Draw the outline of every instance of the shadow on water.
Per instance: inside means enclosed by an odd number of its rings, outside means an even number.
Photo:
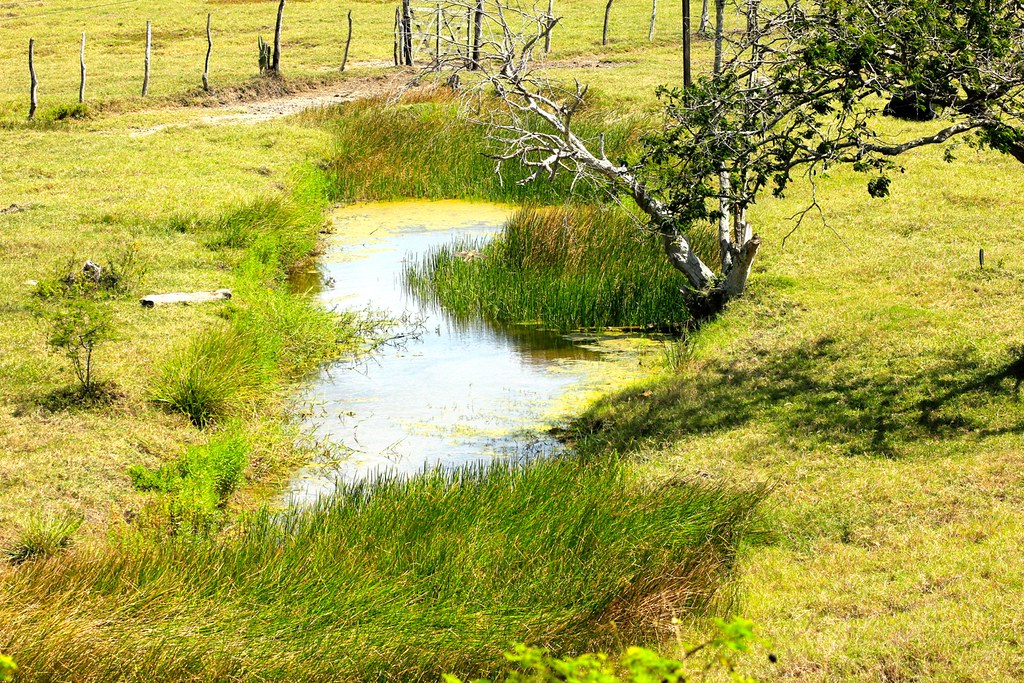
[[[323,369],[301,399],[310,406],[309,429],[317,437],[345,452],[347,456],[303,471],[293,480],[289,496],[296,501],[310,500],[333,489],[337,481],[354,481],[384,470],[409,475],[432,467],[453,467],[502,459],[530,459],[557,451],[561,445],[541,427],[550,423],[556,401],[570,389],[581,384],[604,354],[586,336],[575,340],[534,326],[498,324],[478,318],[455,317],[404,288],[404,267],[410,254],[422,254],[432,247],[458,239],[486,237],[498,231],[509,209],[504,207],[448,202],[402,204],[397,216],[387,215],[395,205],[370,205],[341,210],[336,220],[336,235],[316,272],[297,273],[290,282],[300,291],[315,291],[328,307],[381,311],[415,322],[416,334],[403,336],[401,343],[388,345],[358,362],[337,363]]]

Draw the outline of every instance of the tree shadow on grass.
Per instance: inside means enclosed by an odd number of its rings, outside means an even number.
[[[1004,409],[1007,404],[1016,404],[1020,384],[1024,379],[1024,349],[1011,349],[1009,361],[994,363],[979,358],[972,350],[954,349],[943,355],[925,357],[931,364],[921,367],[919,357],[889,357],[866,341],[854,343],[823,337],[779,351],[755,348],[729,363],[704,363],[646,389],[623,392],[601,402],[574,423],[569,433],[582,450],[609,447],[624,453],[689,436],[710,435],[755,424],[780,438],[804,448],[826,448],[846,454],[893,458],[904,456],[913,441],[1024,432],[1024,412]]]
[[[55,389],[32,399],[30,405],[39,407],[50,412],[69,412],[102,409],[114,404],[121,400],[125,395],[115,382],[111,381],[103,382],[94,382],[91,387],[87,389],[80,384],[66,386]],[[19,407],[18,413],[23,414],[29,410],[29,404]]]

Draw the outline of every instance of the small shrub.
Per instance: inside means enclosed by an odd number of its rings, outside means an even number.
[[[67,104],[59,105],[49,110],[42,118],[55,122],[69,120],[82,120],[90,118],[92,113],[88,105],[81,103]]]
[[[47,313],[50,317],[50,333],[48,344],[54,352],[61,353],[70,361],[82,395],[86,397],[93,395],[96,389],[96,384],[93,371],[93,357],[96,346],[111,338],[111,326],[108,312],[100,303],[86,299],[75,299],[63,303]]]
[[[10,564],[20,564],[28,560],[49,557],[70,545],[72,536],[79,528],[83,520],[79,517],[68,516],[57,518],[38,516],[32,516],[15,540],[2,551]]]
[[[40,280],[37,284],[35,292],[36,296],[44,300],[78,298],[103,298],[113,296],[124,296],[130,294],[139,287],[148,270],[148,264],[140,255],[136,242],[130,242],[115,252],[104,264],[87,261],[83,264],[73,256],[58,265],[51,276]]]

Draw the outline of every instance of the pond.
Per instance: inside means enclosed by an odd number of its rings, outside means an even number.
[[[392,318],[405,317],[404,336],[358,361],[341,362],[324,367],[302,396],[308,431],[316,438],[330,443],[335,456],[300,470],[291,482],[287,498],[292,502],[308,502],[332,490],[336,480],[355,481],[385,470],[409,475],[434,467],[456,467],[503,458],[528,459],[558,451],[560,444],[548,433],[572,402],[643,374],[637,359],[636,340],[559,335],[533,326],[496,324],[482,319],[456,320],[432,304],[404,291],[403,274],[406,260],[456,238],[494,235],[513,209],[498,205],[445,201],[352,205],[339,210],[333,218],[334,232],[317,271],[295,279],[297,287],[322,285],[319,296],[328,307],[384,311]]]

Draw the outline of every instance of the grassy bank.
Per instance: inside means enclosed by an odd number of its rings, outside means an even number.
[[[172,383],[175,358],[186,359],[193,340],[218,328],[235,339],[249,337],[243,392],[231,391],[222,413],[226,419],[243,418],[251,438],[249,484],[304,458],[293,450],[294,436],[280,423],[280,387],[307,370],[343,336],[310,302],[286,293],[283,266],[315,245],[326,200],[307,161],[329,140],[326,134],[297,122],[214,129],[192,126],[173,127],[145,136],[132,136],[139,119],[132,114],[72,122],[59,127],[2,132],[9,153],[0,169],[3,212],[0,217],[6,257],[0,265],[0,285],[9,296],[2,305],[0,419],[0,483],[0,545],[12,540],[32,516],[85,518],[78,537],[100,536],[111,518],[136,514],[150,497],[133,489],[127,471],[132,464],[154,467],[180,456],[186,446],[204,444],[210,437],[182,412],[154,399],[156,386]],[[130,247],[144,274],[128,290],[101,297],[113,333],[93,351],[94,378],[110,386],[109,401],[96,406],[58,401],[76,382],[64,354],[49,353],[50,319],[37,313],[51,304],[40,299],[30,281],[44,282],[69,268],[78,273],[87,259],[108,266]],[[222,289],[235,291],[230,302],[181,307],[141,308],[137,298],[148,293]],[[238,502],[251,498],[251,484],[237,494]],[[234,382],[239,376],[221,367]]]
[[[637,221],[621,209],[582,205],[568,207],[523,209],[507,222],[500,235],[492,240],[452,244],[425,255],[408,267],[406,275],[409,286],[421,296],[434,300],[458,315],[479,315],[502,322],[536,322],[560,330],[617,326],[641,326],[660,330],[678,326],[688,320],[678,292],[685,283],[664,257],[657,238],[638,229]]]

